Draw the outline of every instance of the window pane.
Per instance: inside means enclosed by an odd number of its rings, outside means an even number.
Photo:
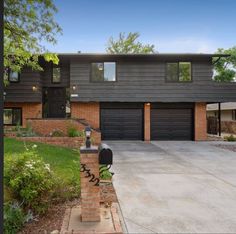
[[[189,62],[180,62],[179,65],[179,81],[191,81],[191,63]]]
[[[53,70],[53,83],[60,83],[61,81],[60,68],[56,67],[54,67]]]
[[[105,80],[103,78],[104,68],[103,63],[92,63],[92,75],[91,77],[92,81],[101,81]]]
[[[7,125],[12,124],[12,109],[4,109],[4,125]]]
[[[113,62],[108,62],[104,63],[104,81],[116,81],[116,64]]]
[[[18,82],[19,80],[19,73],[15,71],[10,71],[9,74],[9,81],[12,82]]]
[[[178,81],[178,63],[167,63],[167,81]]]
[[[21,109],[13,109],[12,112],[13,113],[12,116],[12,124],[15,125],[21,125]]]

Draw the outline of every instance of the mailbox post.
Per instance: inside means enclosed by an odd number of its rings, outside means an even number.
[[[87,222],[100,221],[100,199],[99,176],[99,167],[98,152],[98,148],[94,146],[91,146],[90,142],[90,138],[91,130],[88,126],[85,130],[86,138],[86,145],[80,148],[80,156],[81,170],[80,174],[81,178],[81,216],[82,222]]]

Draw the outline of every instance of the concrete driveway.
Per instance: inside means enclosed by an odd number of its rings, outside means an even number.
[[[213,145],[220,142],[153,142],[149,143],[141,142],[115,142],[109,141],[108,144],[112,147],[114,154],[114,164],[113,169],[115,173],[113,180],[120,204],[126,227],[128,233],[236,233],[236,153],[228,150],[219,148]]]

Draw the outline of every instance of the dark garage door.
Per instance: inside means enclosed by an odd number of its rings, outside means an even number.
[[[110,108],[108,109],[101,109],[101,126],[102,140],[142,140],[143,138],[143,110],[140,108],[129,108],[131,109],[123,108]]]
[[[152,109],[151,112],[151,139],[154,140],[193,140],[193,112],[191,108],[187,108],[171,109],[166,108],[164,109]]]

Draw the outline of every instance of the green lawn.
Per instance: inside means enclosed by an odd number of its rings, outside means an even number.
[[[79,160],[79,152],[80,151],[67,148],[56,146],[46,145],[48,144],[34,143],[26,142],[26,145],[29,149],[32,145],[36,144],[37,145],[37,149],[38,155],[42,157],[43,158],[45,162],[50,164],[51,168],[55,173],[61,180],[65,181],[75,176],[79,179],[80,177],[79,165],[74,162]],[[9,138],[5,138],[4,141],[4,157],[14,157],[18,155],[16,154],[23,152],[25,149],[24,142],[15,140],[16,139]]]

